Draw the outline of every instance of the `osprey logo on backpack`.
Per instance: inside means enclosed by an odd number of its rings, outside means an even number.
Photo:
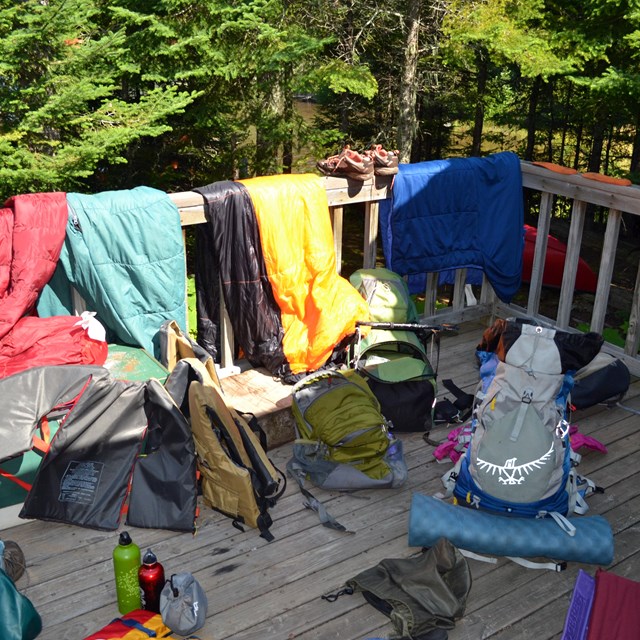
[[[466,452],[454,469],[443,478],[445,485],[459,502],[497,513],[534,517],[549,513],[565,516],[586,511],[585,496],[596,489],[593,483],[577,475],[574,468],[580,458],[571,451],[566,413],[574,371],[591,360],[600,348],[603,339],[597,334],[570,334],[529,324],[499,320],[484,335],[477,352],[481,378],[473,411],[471,440]]]
[[[527,476],[535,469],[539,468],[550,461],[553,451],[553,444],[548,452],[536,460],[520,465],[516,465],[517,457],[506,460],[504,465],[500,466],[490,462],[478,458],[477,464],[479,469],[494,476],[497,470],[499,483],[509,485],[519,485],[525,482]]]

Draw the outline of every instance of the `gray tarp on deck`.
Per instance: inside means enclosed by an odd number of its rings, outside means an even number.
[[[66,412],[45,456],[19,517],[59,521],[102,529],[114,529],[118,527],[128,492],[129,481],[133,474],[128,525],[191,531],[193,527],[196,507],[195,452],[188,423],[158,380],[134,382],[113,379],[105,368],[91,366],[55,366],[35,368],[0,380],[0,461],[31,449],[32,438],[41,418],[53,412]],[[144,438],[144,457],[139,457]]]

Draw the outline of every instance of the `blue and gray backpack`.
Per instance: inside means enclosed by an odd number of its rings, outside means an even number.
[[[604,339],[597,333],[574,334],[516,321],[497,320],[484,334],[477,351],[481,379],[475,399],[471,425],[471,437],[467,450],[454,469],[443,477],[445,485],[458,503],[501,514],[528,517],[552,516],[564,527],[571,528],[565,517],[588,510],[584,498],[596,489],[593,482],[578,475],[575,469],[580,457],[572,451],[569,439],[568,404],[573,381],[573,373],[593,359],[600,349]]]

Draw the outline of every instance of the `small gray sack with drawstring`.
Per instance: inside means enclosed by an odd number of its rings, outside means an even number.
[[[208,603],[206,595],[200,584],[191,573],[184,572],[171,575],[170,579],[166,581],[160,596],[160,611],[163,621],[172,631],[181,635],[188,635],[200,628],[205,624]]]

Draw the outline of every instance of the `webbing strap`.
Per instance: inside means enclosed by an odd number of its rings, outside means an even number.
[[[442,384],[449,392],[453,394],[456,399],[454,405],[460,412],[471,408],[473,404],[474,398],[473,394],[466,393],[455,384],[452,379],[443,379]]]
[[[525,389],[523,392],[522,398],[515,421],[515,423],[511,432],[510,439],[513,442],[517,442],[524,422],[526,411],[532,401],[533,393],[531,389]]]
[[[567,567],[567,562],[534,562],[521,557],[517,557],[505,556],[506,558],[519,565],[529,569],[548,570],[556,572],[564,571]]]
[[[504,557],[517,564],[526,568],[540,570],[551,570],[555,572],[559,572],[564,570],[568,567],[566,562],[536,562],[520,557],[506,556]],[[498,559],[490,556],[486,556],[462,549],[459,549],[462,555],[468,558],[487,563],[496,564]]]
[[[12,481],[19,486],[28,492],[29,492],[32,486],[31,484],[25,482],[16,476],[0,468],[0,477],[2,477]]]
[[[562,515],[558,512],[548,512],[542,511],[539,513],[539,517],[550,516],[563,531],[572,537],[576,535],[576,528],[566,517]]]
[[[616,406],[628,412],[632,413],[636,415],[640,415],[640,410],[624,405],[619,402],[616,402],[614,406]],[[604,403],[599,403],[602,404]]]
[[[297,482],[301,492],[306,499],[303,506],[316,512],[323,526],[339,531],[350,534],[354,534],[354,531],[347,530],[345,526],[338,522],[326,509],[322,502],[310,493],[304,485],[304,471],[293,461],[289,461],[287,468],[288,472],[294,477]]]
[[[497,564],[497,558],[489,556],[485,556],[474,552],[463,549],[459,549],[460,553],[464,556],[468,558],[487,563],[493,564]]]
[[[50,447],[51,439],[51,430],[47,416],[45,415],[39,420],[39,427],[42,437],[35,434],[32,437],[32,448],[35,449],[43,454],[47,453]]]
[[[453,494],[453,493],[463,460],[464,456],[461,456],[456,463],[455,466],[442,476],[441,480],[445,488],[445,493],[442,497],[441,493],[435,496],[437,497],[450,498]]]
[[[156,638],[158,633],[154,630],[144,626],[143,624],[138,621],[131,619],[120,618],[113,621],[114,622],[119,622],[125,626],[139,631],[146,634],[149,638]]]

